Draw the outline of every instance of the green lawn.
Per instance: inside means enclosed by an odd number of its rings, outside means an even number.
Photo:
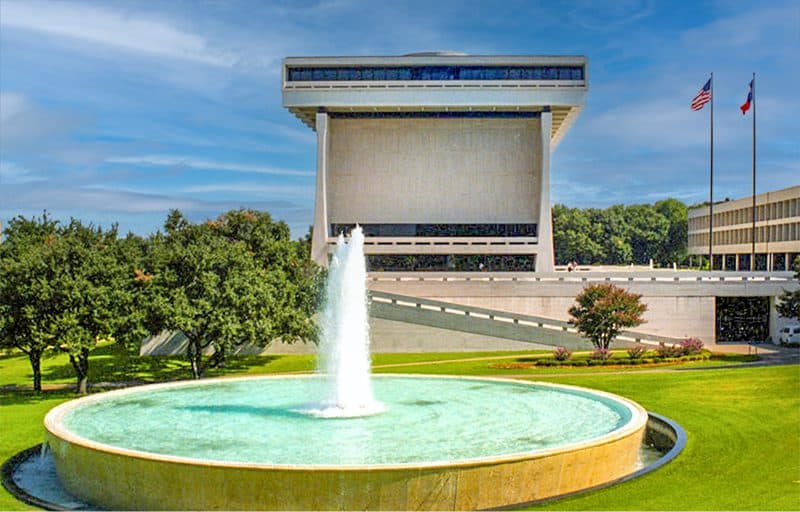
[[[609,391],[631,398],[649,410],[672,418],[683,426],[688,436],[687,447],[677,459],[654,473],[608,489],[545,504],[536,508],[567,510],[795,510],[800,509],[800,366],[723,369],[696,371],[651,371],[637,368],[624,371],[605,368],[534,368],[522,370],[505,370],[488,367],[497,360],[437,363],[461,358],[500,357],[511,362],[528,356],[532,353],[487,352],[466,354],[396,354],[374,355],[374,365],[416,363],[420,365],[379,369],[380,372],[435,373],[506,376],[511,374]],[[15,453],[40,442],[42,438],[42,420],[48,409],[74,396],[68,391],[51,391],[38,396],[26,391],[0,391],[0,459],[5,460]],[[112,346],[97,348],[92,358],[92,381],[165,380],[185,378],[189,370],[180,358],[151,359],[125,356]],[[241,358],[230,362],[227,374],[252,374],[311,370],[315,359],[310,356],[271,356]],[[26,358],[18,356],[1,356],[0,361],[0,385],[30,384],[30,377]],[[45,361],[44,383],[72,382],[70,363],[58,355]],[[0,495],[0,510],[28,508],[3,491]]]

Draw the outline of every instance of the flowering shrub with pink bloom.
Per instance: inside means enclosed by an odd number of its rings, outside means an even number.
[[[558,346],[553,352],[553,355],[556,360],[561,361],[565,361],[569,360],[572,356],[572,352],[562,346]]]
[[[680,357],[683,353],[683,347],[679,346],[666,345],[664,342],[660,342],[658,347],[656,349],[657,356],[661,358],[671,358]]]
[[[704,347],[703,343],[699,338],[691,337],[684,340],[680,343],[680,347],[682,350],[683,355],[693,355],[700,354]]]
[[[592,352],[591,357],[593,359],[606,360],[610,359],[613,355],[611,351],[606,348],[598,348]]]
[[[646,351],[646,347],[642,345],[637,345],[630,348],[626,351],[630,359],[639,359],[643,357]]]

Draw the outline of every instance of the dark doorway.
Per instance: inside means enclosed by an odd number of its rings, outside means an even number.
[[[767,341],[769,334],[769,297],[716,297],[716,342],[734,342]]]

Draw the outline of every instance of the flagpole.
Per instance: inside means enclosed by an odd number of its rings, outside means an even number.
[[[713,148],[714,140],[714,100],[713,71],[711,75],[710,101],[711,105],[710,110],[710,148],[709,197],[709,271],[713,271],[713,160],[714,152]]]
[[[751,259],[751,272],[756,269],[755,259],[756,233],[756,222],[757,218],[756,211],[756,107],[755,84],[755,73],[753,72],[752,84],[751,88],[753,112],[752,121],[752,236]]]

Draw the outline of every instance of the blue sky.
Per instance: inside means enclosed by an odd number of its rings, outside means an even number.
[[[160,228],[169,208],[178,208],[197,221],[240,206],[264,209],[291,225],[294,237],[304,234],[312,221],[315,165],[315,134],[280,106],[280,60],[286,56],[331,55],[392,55],[431,50],[455,50],[475,54],[582,54],[589,58],[590,92],[585,110],[555,152],[552,161],[552,200],[576,207],[651,202],[671,196],[693,204],[708,196],[708,112],[691,112],[689,104],[712,70],[715,74],[715,198],[742,197],[751,193],[751,119],[740,114],[752,71],[757,72],[759,192],[800,184],[800,2],[658,1],[635,0],[378,2],[357,0],[255,2],[175,0],[171,1],[49,2],[0,0],[0,219],[38,214],[45,208],[60,219],[71,216],[103,225],[118,221],[122,230],[146,234]]]

